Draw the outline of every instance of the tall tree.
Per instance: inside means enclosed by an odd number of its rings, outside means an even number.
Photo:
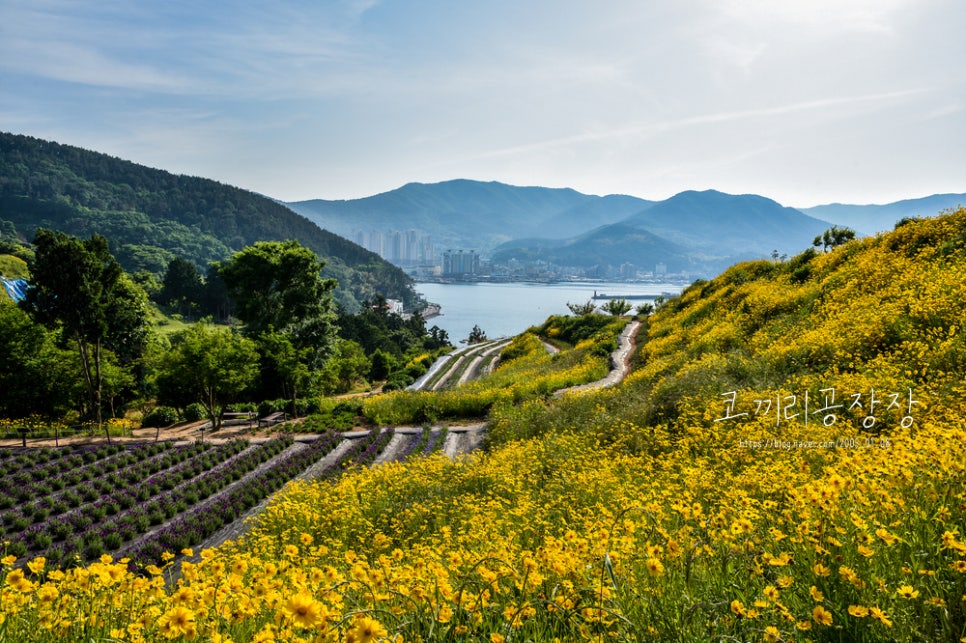
[[[76,377],[77,359],[75,354],[57,346],[55,333],[36,323],[11,300],[0,297],[0,393],[0,417],[15,418],[24,418],[39,411],[52,419],[61,416],[71,409],[79,396],[83,400],[84,393],[78,390],[80,383]]]
[[[76,344],[80,357],[83,376],[89,399],[90,409],[98,424],[102,424],[103,398],[103,365],[106,354],[112,348],[137,352],[139,346],[143,347],[147,326],[143,299],[139,299],[137,287],[129,279],[125,279],[120,265],[110,253],[107,239],[96,234],[83,241],[60,232],[39,229],[34,241],[36,252],[31,267],[31,286],[23,304],[36,320],[51,328],[59,328],[65,337]]]
[[[179,314],[184,315],[200,308],[203,297],[204,287],[199,273],[194,263],[180,257],[175,257],[168,264],[163,280],[163,284],[158,299],[162,305],[169,306],[176,308]]]
[[[312,251],[293,240],[284,242],[270,241],[257,243],[238,252],[221,264],[218,271],[224,281],[238,317],[244,322],[246,334],[252,338],[273,337],[276,342],[279,334],[287,338],[299,359],[311,372],[321,369],[332,350],[336,332],[332,297],[335,281],[320,276],[324,264]]]
[[[203,405],[214,429],[220,428],[225,406],[237,400],[256,380],[258,373],[258,354],[254,342],[229,330],[211,327],[199,322],[173,339],[172,349],[165,355],[158,381],[160,401],[182,401],[186,390],[190,392],[192,398]]]

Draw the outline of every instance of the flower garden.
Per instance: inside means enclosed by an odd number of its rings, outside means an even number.
[[[54,518],[89,516],[82,491],[68,484],[45,492],[51,500],[75,492],[82,502],[44,514],[43,501],[25,497],[3,509],[5,540],[25,548],[3,557],[0,640],[15,641],[605,641],[966,641],[966,343],[961,328],[966,299],[966,209],[932,219],[905,222],[892,233],[847,244],[826,254],[806,253],[787,261],[739,264],[710,282],[697,283],[653,314],[639,335],[634,372],[621,386],[555,398],[543,388],[599,371],[604,334],[574,342],[552,357],[533,339],[564,322],[527,333],[510,344],[507,363],[463,391],[394,393],[367,401],[369,412],[387,419],[457,415],[463,408],[488,412],[487,449],[452,460],[440,456],[410,457],[373,467],[332,467],[332,475],[292,482],[275,494],[244,537],[175,561],[194,540],[163,539],[164,527],[125,543],[111,555],[80,551],[87,564],[61,568],[25,532]],[[179,454],[182,447],[114,448],[94,452],[56,451],[3,469],[5,489],[51,482],[48,473],[93,467],[91,482]],[[189,462],[208,456],[212,473],[266,446],[250,447],[196,445],[153,477],[184,466],[183,478],[134,505],[158,504],[198,478]],[[328,449],[313,444],[284,454],[304,458],[278,479],[290,480]],[[373,434],[342,462],[367,463],[389,431]],[[269,473],[257,465],[241,481]],[[277,490],[266,480],[252,496]],[[106,463],[139,457],[109,472]]]

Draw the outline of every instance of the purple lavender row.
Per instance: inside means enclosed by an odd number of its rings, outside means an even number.
[[[49,547],[54,543],[67,540],[73,536],[73,541],[85,538],[92,529],[112,531],[123,527],[122,540],[127,540],[151,526],[157,525],[198,501],[198,492],[188,487],[201,474],[219,469],[209,469],[213,463],[221,462],[221,467],[230,466],[231,458],[248,448],[248,442],[236,441],[217,447],[207,447],[212,453],[199,452],[202,459],[192,458],[158,476],[149,477],[152,483],[141,482],[135,491],[123,485],[92,503],[28,528],[9,542],[17,550],[33,551]],[[137,507],[137,502],[145,502],[153,498],[152,502]],[[215,454],[218,458],[207,458]]]
[[[66,449],[59,452],[53,448],[45,448],[26,454],[19,455],[5,462],[0,467],[0,488],[11,489],[17,486],[41,481],[65,468],[74,468],[99,460],[108,458],[123,451],[124,447],[119,444],[105,445],[91,447]]]
[[[223,526],[236,520],[252,507],[334,449],[341,438],[338,433],[329,433],[313,441],[307,448],[278,459],[269,467],[243,480],[208,503],[194,508],[135,546],[119,552],[118,556],[127,556],[143,565],[160,562],[163,552],[176,553],[187,547],[197,546]]]
[[[405,447],[398,454],[394,461],[400,462],[404,461],[410,457],[415,453],[422,450],[429,439],[431,431],[428,427],[424,427],[419,435],[411,436]]]
[[[63,566],[95,559],[107,551],[115,551],[127,542],[187,510],[200,501],[204,500],[257,466],[285,449],[292,440],[283,438],[265,444],[260,448],[227,462],[204,475],[156,498],[150,503],[133,507],[112,519],[97,525],[81,520],[64,528],[68,535],[74,534],[63,549],[41,533],[41,543],[34,543],[38,551],[45,544],[48,548],[44,555],[53,563],[59,563]]]
[[[19,511],[6,512],[3,517],[5,538],[23,531],[31,524],[37,525],[41,532],[52,522],[70,520],[72,516],[86,516],[91,522],[102,520],[105,515],[117,513],[118,506],[125,509],[133,505],[135,500],[147,500],[152,487],[158,491],[172,488],[185,477],[185,471],[192,471],[195,476],[205,467],[232,456],[243,448],[239,444],[213,449],[218,458],[202,460],[211,446],[192,446],[184,448],[179,464],[164,471],[158,476],[142,480],[145,475],[159,471],[172,462],[164,456],[154,455],[161,460],[155,463],[145,459],[131,467],[122,475],[116,475],[113,470],[94,478],[95,472],[90,469],[100,468],[102,464],[84,466],[90,486],[75,495],[69,490],[59,495],[68,501],[61,501],[56,498],[43,499],[23,506]],[[129,499],[128,485],[138,482],[141,486],[135,499]],[[47,519],[52,512],[56,518]]]
[[[149,461],[156,458],[161,459],[171,447],[163,447],[159,444],[133,448],[115,459],[87,462],[40,482],[14,487],[11,501],[42,507],[52,508],[52,504],[59,496],[65,496],[83,483],[87,483],[95,488],[112,473],[127,467],[129,473],[131,465]],[[0,499],[0,509],[6,509],[13,505],[5,502]],[[91,495],[90,490],[82,492]],[[163,465],[158,465],[159,471]]]

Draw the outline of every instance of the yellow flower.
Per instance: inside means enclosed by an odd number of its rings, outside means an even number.
[[[664,566],[659,559],[652,557],[648,558],[645,564],[649,574],[652,576],[659,576],[663,574],[665,570]]]
[[[38,557],[27,563],[27,567],[35,574],[39,574],[44,568],[46,564],[46,558],[42,557]]]
[[[297,625],[304,628],[312,628],[325,622],[327,617],[326,609],[323,604],[317,601],[309,594],[305,592],[300,592],[290,597],[283,608],[282,612]]]
[[[804,631],[809,631],[812,627],[812,623],[809,621],[799,621],[796,625],[797,629]]]
[[[776,627],[772,626],[767,626],[764,631],[764,635],[763,640],[767,643],[778,643],[781,639],[781,633]]]
[[[314,538],[309,534],[303,532],[300,536],[300,541],[302,544],[307,546],[312,544]]]
[[[159,618],[157,623],[160,631],[167,638],[172,639],[184,636],[189,638],[194,636],[196,632],[195,621],[195,616],[192,611],[184,607],[179,606],[171,609],[166,612]]]
[[[490,643],[505,643],[505,638],[503,635],[496,633],[490,633]]]
[[[829,612],[821,605],[816,605],[813,610],[812,617],[815,622],[827,626],[832,624],[832,614]]]
[[[876,534],[886,545],[890,546],[899,540],[896,536],[892,534],[884,528],[880,528],[876,530]]]
[[[744,606],[741,601],[736,599],[731,602],[730,606],[731,612],[740,617],[746,616],[746,610]]]
[[[813,566],[813,573],[817,576],[826,577],[830,574],[830,570],[820,562],[816,562]]]
[[[871,616],[879,621],[885,625],[891,627],[892,623],[885,612],[881,610],[877,607],[874,606],[869,608]]]
[[[960,573],[966,573],[966,560],[957,560],[949,565],[950,568]]]
[[[373,643],[387,636],[388,633],[385,627],[377,620],[367,616],[361,616],[356,619],[352,628],[348,633],[348,640],[352,643]]]
[[[810,587],[809,593],[815,602],[820,602],[824,601],[824,594],[814,585]]]
[[[869,615],[869,609],[863,606],[859,605],[849,605],[848,609],[848,613],[853,616],[859,618],[863,618]]]
[[[919,591],[914,589],[911,585],[904,585],[899,587],[896,592],[898,596],[908,599],[912,599],[919,596]]]

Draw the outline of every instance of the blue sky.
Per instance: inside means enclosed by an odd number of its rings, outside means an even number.
[[[88,148],[170,171],[207,177],[289,201],[313,198],[356,198],[390,190],[412,181],[431,182],[460,178],[572,188],[591,194],[621,193],[659,200],[686,189],[717,189],[732,193],[758,193],[797,207],[833,202],[882,203],[940,192],[966,192],[966,37],[966,2],[959,0],[647,0],[570,1],[380,0],[244,2],[180,0],[0,0],[0,129]]]

